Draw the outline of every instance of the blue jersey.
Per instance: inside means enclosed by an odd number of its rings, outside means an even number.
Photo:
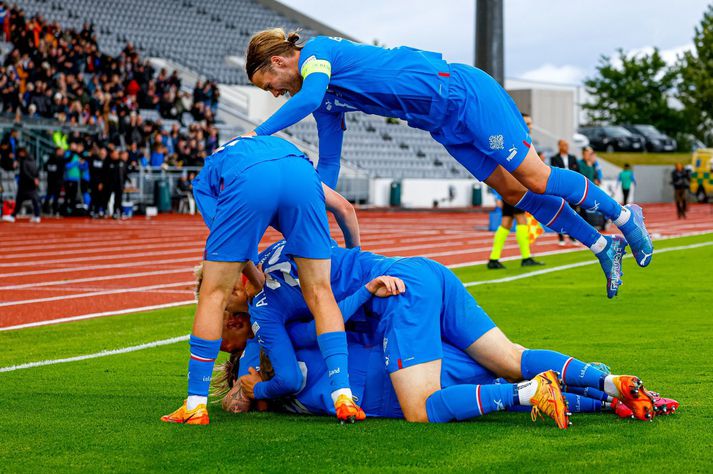
[[[411,126],[428,130],[437,128],[444,118],[448,94],[449,65],[442,59],[441,54],[403,47],[389,49],[370,45],[355,43],[342,38],[318,36],[306,42],[301,52],[298,66],[304,79],[312,72],[324,72],[330,75],[328,88],[318,111],[336,113],[358,110],[370,114],[400,118],[409,122]]]
[[[253,331],[256,339],[267,354],[275,371],[275,376],[271,381],[255,384],[255,398],[273,399],[296,392],[303,383],[303,376],[298,368],[294,351],[286,326],[291,322],[312,320],[312,316],[305,302],[300,288],[296,264],[283,250],[288,243],[281,241],[274,244],[260,254],[258,260],[266,274],[266,281],[263,290],[251,300],[249,310]],[[355,249],[345,249],[334,246],[332,250],[331,281],[333,293],[344,315],[348,316],[356,311],[371,296],[363,287],[368,281],[373,268],[391,259]],[[363,311],[359,309],[354,321],[368,323]],[[354,299],[348,298],[354,295],[358,297]],[[350,310],[345,306],[347,301]]]

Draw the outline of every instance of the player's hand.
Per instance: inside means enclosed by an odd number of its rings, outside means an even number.
[[[235,380],[231,389],[221,401],[221,405],[224,410],[230,413],[243,413],[250,410],[251,401],[245,394],[240,383],[236,380]]]
[[[240,378],[240,385],[246,397],[251,400],[254,399],[254,388],[255,384],[262,381],[260,375],[254,368],[250,367],[248,370],[249,373],[241,377]]]
[[[253,137],[257,135],[255,131],[254,130],[252,131],[247,132],[244,134],[240,136],[242,137]]]
[[[406,290],[404,282],[399,278],[391,276],[383,275],[378,277],[377,277],[366,284],[367,290],[373,295],[377,297],[385,297],[398,295],[405,292]]]

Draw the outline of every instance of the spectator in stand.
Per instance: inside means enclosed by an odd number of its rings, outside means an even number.
[[[687,212],[687,192],[690,187],[690,172],[683,167],[682,163],[675,163],[675,168],[672,172],[671,177],[671,184],[674,189],[674,194],[678,219],[685,219]]]
[[[162,143],[160,134],[157,135],[152,147],[150,158],[150,166],[153,168],[161,168],[166,161],[167,153],[166,147]]]
[[[80,158],[77,152],[77,142],[70,142],[70,148],[65,153],[64,178],[64,188],[65,192],[64,209],[65,215],[72,215],[76,210],[80,179],[81,179]]]
[[[569,153],[569,143],[563,139],[558,140],[558,153],[552,156],[550,160],[550,163],[552,167],[564,168],[579,172],[579,167],[578,162],[575,156]],[[564,238],[564,234],[558,232],[559,246],[565,246]],[[570,205],[576,212],[580,212],[577,207]],[[570,235],[570,240],[573,244],[575,241]]]
[[[80,158],[79,165],[80,173],[80,190],[82,198],[82,202],[86,210],[91,203],[90,186],[90,165],[88,161],[88,155],[84,149],[84,144],[81,142],[77,143],[78,154]]]
[[[188,206],[188,210],[190,215],[195,215],[195,201],[193,195],[193,189],[192,182],[196,175],[196,173],[191,171],[188,176],[182,175],[179,179],[177,183],[177,192],[181,199],[186,199]],[[181,210],[179,205],[179,212],[183,211]]]
[[[105,163],[107,155],[107,150],[103,147],[95,147],[90,158],[90,177],[91,203],[89,209],[89,213],[92,218],[104,217],[106,204],[105,194],[106,182],[106,170]]]
[[[62,187],[64,176],[65,152],[62,148],[57,147],[44,166],[47,176],[47,188],[43,208],[45,214],[52,215],[59,215],[59,199]]]
[[[618,174],[617,182],[620,183],[623,195],[623,200],[622,205],[627,205],[629,196],[632,184],[636,185],[636,180],[633,171],[628,163],[625,163],[622,171]]]
[[[24,201],[31,200],[33,208],[33,216],[31,220],[32,223],[40,223],[40,213],[41,208],[38,194],[39,184],[39,173],[34,158],[30,157],[27,151],[24,147],[18,147],[17,152],[17,158],[19,163],[18,172],[18,183],[15,207],[11,215],[2,217],[3,221],[14,222],[17,215],[21,209]]]
[[[129,149],[129,155],[128,159],[129,163],[129,167],[134,170],[138,170],[139,168],[148,166],[148,161],[144,153],[143,149],[139,148],[138,143],[136,142],[131,142]]]
[[[127,162],[121,159],[119,151],[115,148],[109,152],[109,158],[106,163],[107,202],[113,197],[113,218],[118,219],[122,217],[122,207],[123,191],[127,176]]]

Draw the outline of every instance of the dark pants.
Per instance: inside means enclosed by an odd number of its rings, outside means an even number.
[[[687,190],[684,188],[680,189],[675,189],[675,200],[677,212],[677,218],[686,218],[687,207],[686,192]]]
[[[96,214],[105,212],[107,198],[106,200],[104,191],[99,189],[99,185],[102,183],[97,182],[95,183],[91,183],[91,203],[89,209],[90,214]]]
[[[59,199],[62,186],[62,180],[47,180],[47,191],[44,202],[44,211],[47,215],[51,212],[53,214],[58,214],[59,210]]]
[[[64,207],[67,214],[72,214],[75,210],[77,202],[77,196],[79,189],[79,181],[65,181],[64,184],[65,194],[65,198]]]
[[[40,200],[36,189],[26,189],[18,185],[18,191],[17,191],[15,208],[12,214],[13,217],[16,217],[21,208],[23,202],[27,200],[31,200],[33,208],[33,213],[35,217],[40,217]]]
[[[622,188],[623,196],[623,205],[626,205],[628,202],[629,195],[630,193],[630,189],[628,189]]]
[[[107,204],[112,194],[114,195],[114,215],[119,217],[122,213],[123,186],[119,186],[115,187],[109,189],[106,196]]]

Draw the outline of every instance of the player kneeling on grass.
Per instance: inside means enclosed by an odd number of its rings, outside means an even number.
[[[330,287],[330,239],[325,207],[325,191],[332,199],[336,193],[323,186],[309,160],[301,151],[287,141],[273,137],[250,138],[235,138],[219,148],[207,159],[204,167],[193,183],[196,202],[210,232],[205,245],[202,283],[190,341],[190,357],[188,371],[188,397],[182,407],[161,419],[167,423],[208,424],[209,420],[206,403],[213,366],[221,344],[222,318],[230,294],[243,271],[256,284],[261,284],[259,273],[251,262],[256,260],[258,243],[269,225],[290,239],[283,251],[293,258],[298,270],[303,296],[316,321],[320,347],[329,371],[339,419],[363,418],[363,413],[353,401],[347,378],[347,349],[343,321]],[[341,228],[349,230],[346,241],[358,246],[358,226],[355,220],[350,225],[340,222]]]
[[[640,420],[654,417],[653,395],[642,387],[638,378],[631,376],[613,376],[594,366],[553,351],[525,349],[510,342],[478,305],[454,274],[436,262],[421,258],[388,258],[355,249],[332,247],[332,287],[345,317],[357,313],[362,305],[377,324],[372,334],[383,343],[383,359],[406,419],[412,421],[444,421],[469,418],[480,413],[473,401],[483,397],[483,390],[472,384],[441,388],[440,381],[442,352],[441,340],[447,341],[497,376],[513,381],[536,378],[537,374],[551,370],[560,371],[563,382],[569,386],[598,390],[622,400]],[[278,242],[261,254],[260,260],[265,265],[266,285],[250,303],[250,315],[257,338],[273,365],[275,376],[270,381],[256,383],[253,389],[255,399],[274,399],[292,395],[300,390],[304,381],[289,340],[286,325],[309,317],[308,308],[300,302],[294,265],[281,249],[286,243]],[[389,275],[404,283],[390,298],[374,298],[366,285],[379,275]],[[544,412],[554,417],[562,428],[567,426],[566,406],[550,404]],[[512,391],[510,404],[516,403],[514,387]],[[491,395],[503,403],[498,391]]]

